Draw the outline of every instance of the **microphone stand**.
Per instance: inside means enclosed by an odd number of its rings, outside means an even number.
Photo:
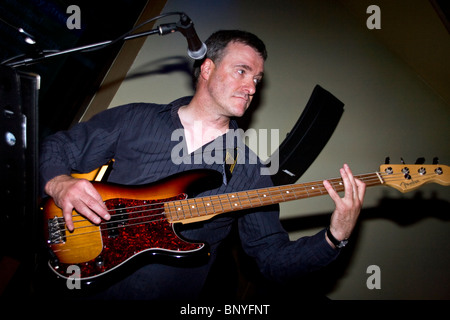
[[[53,57],[59,56],[82,51],[86,51],[98,48],[109,45],[118,40],[109,40],[101,42],[83,46],[73,48],[61,51],[54,52],[46,54],[41,54],[37,57],[29,58],[19,61],[7,63],[6,66],[13,67],[26,66],[34,64]],[[157,28],[145,32],[129,35],[123,38],[124,41],[151,35],[158,33],[161,35],[165,35],[169,33],[177,31],[180,24],[174,23],[167,24],[161,25]]]

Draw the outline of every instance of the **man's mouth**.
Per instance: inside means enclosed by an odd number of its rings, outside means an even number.
[[[245,100],[247,103],[249,100],[249,95],[247,94],[235,94],[234,96],[235,98],[239,98]]]

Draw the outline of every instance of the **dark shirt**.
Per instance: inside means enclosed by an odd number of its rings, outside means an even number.
[[[114,165],[108,181],[125,185],[147,184],[177,173],[193,169],[211,169],[222,173],[223,181],[220,187],[200,192],[198,197],[254,189],[273,185],[269,176],[261,174],[262,164],[253,152],[243,144],[230,144],[229,134],[220,137],[190,154],[186,150],[182,124],[178,116],[178,109],[190,102],[191,97],[185,97],[166,105],[135,103],[106,110],[86,122],[79,123],[70,130],[57,133],[47,138],[42,145],[40,173],[42,190],[46,182],[58,175],[79,172],[89,172],[114,158]],[[138,299],[191,299],[197,297],[203,286],[209,271],[216,257],[218,246],[229,235],[233,222],[236,218],[243,249],[248,255],[254,258],[264,276],[277,281],[285,281],[327,265],[338,256],[338,251],[328,245],[323,230],[313,236],[291,241],[279,222],[279,205],[273,205],[247,211],[243,214],[234,213],[221,215],[203,222],[187,224],[180,233],[185,239],[200,240],[209,244],[211,255],[207,262],[199,266],[184,267],[156,263],[145,265],[128,277],[111,287],[107,292],[107,297]],[[227,152],[237,161],[234,167],[224,162]],[[230,132],[236,132],[237,126],[236,121],[230,121]]]

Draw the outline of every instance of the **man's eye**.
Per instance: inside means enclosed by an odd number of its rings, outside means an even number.
[[[255,79],[253,80],[255,84],[256,85],[257,85],[262,81],[259,79]]]

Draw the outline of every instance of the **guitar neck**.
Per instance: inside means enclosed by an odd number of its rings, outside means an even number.
[[[225,194],[195,198],[174,201],[165,203],[164,207],[166,215],[170,222],[175,223],[179,222],[184,223],[189,223],[207,220],[219,214],[259,207],[290,201],[319,196],[328,194],[321,180],[319,181],[306,183],[286,185]],[[354,176],[366,183],[366,186],[373,186],[380,185],[384,183],[379,173],[371,173]],[[337,192],[344,191],[344,186],[341,178],[337,178],[328,180]]]

